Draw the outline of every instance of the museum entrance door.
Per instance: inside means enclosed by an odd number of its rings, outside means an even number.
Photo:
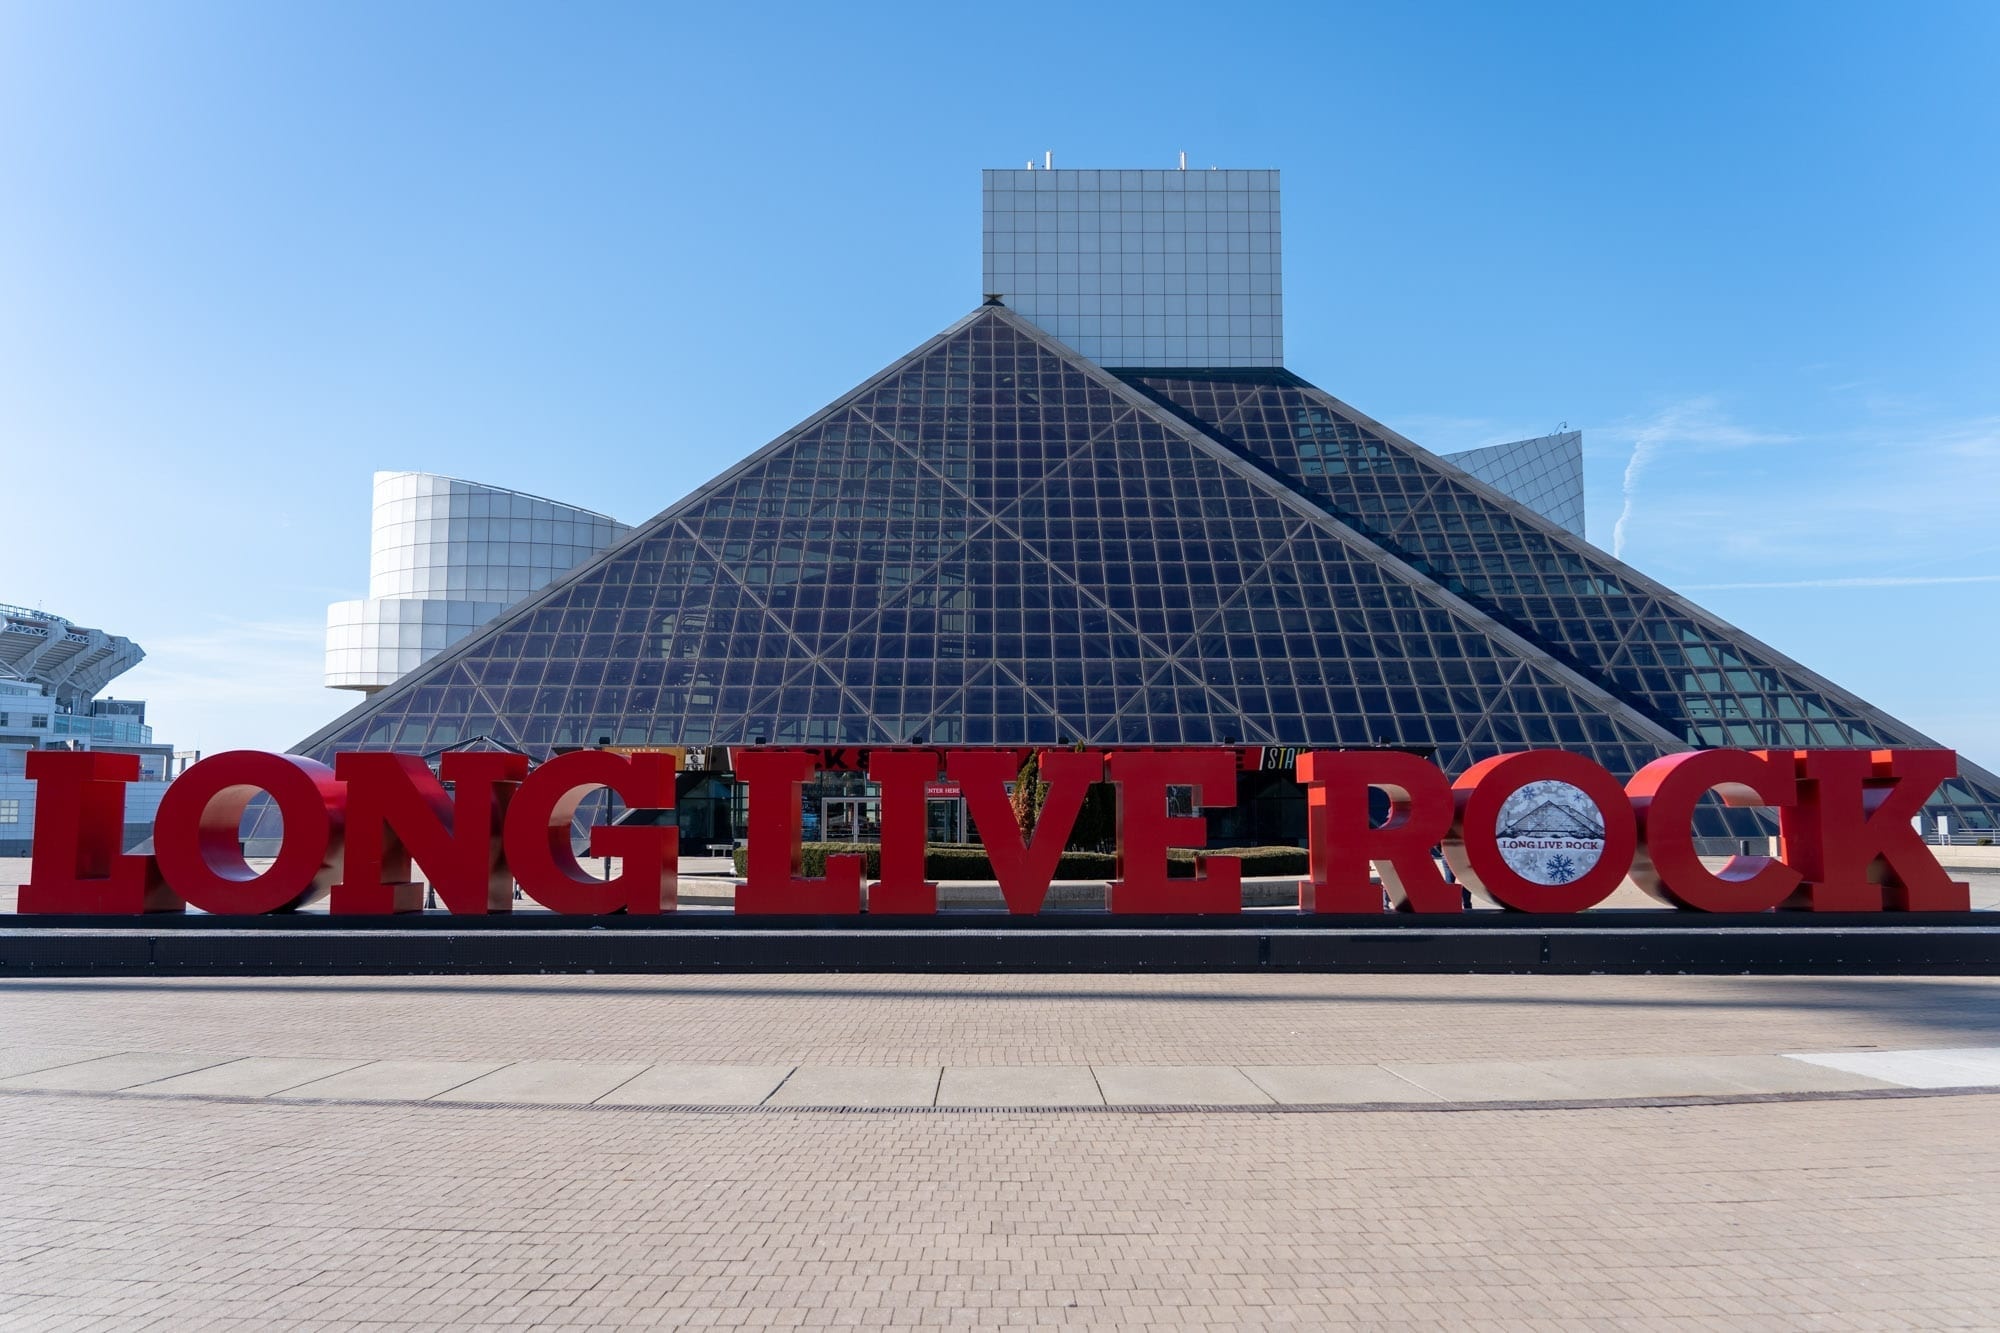
[[[835,797],[822,800],[822,836],[825,841],[842,843],[857,842],[880,842],[880,800],[876,797]]]
[[[969,842],[963,800],[956,797],[946,798],[932,798],[927,801],[927,839],[930,844],[957,844]]]

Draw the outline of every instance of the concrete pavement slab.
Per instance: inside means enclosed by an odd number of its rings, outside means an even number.
[[[1878,1089],[1895,1085],[1860,1075],[1806,1064],[1778,1055],[1711,1055],[1680,1057],[1694,1065],[1714,1071],[1720,1076],[1739,1085],[1740,1091],[1754,1093],[1805,1093]]]
[[[2000,1072],[1964,1062],[1936,1058],[1928,1053],[1916,1051],[1879,1051],[1788,1055],[1789,1059],[1828,1069],[1841,1071],[1909,1088],[1939,1088],[1980,1086],[2000,1083]]]
[[[117,1091],[225,1062],[233,1057],[226,1055],[201,1055],[137,1052],[125,1052],[0,1080],[0,1089],[26,1089],[95,1092]]]
[[[301,1084],[273,1095],[285,1099],[299,1098],[378,1101],[427,1100],[504,1066],[502,1061],[423,1060],[395,1059],[370,1062],[327,1077]]]
[[[1070,1106],[1103,1104],[1104,1100],[1092,1071],[1086,1066],[951,1066],[944,1069],[937,1096],[937,1105],[970,1106]]]
[[[145,1084],[143,1091],[187,1095],[266,1096],[361,1065],[366,1062],[360,1059],[273,1057],[245,1057]]]
[[[1228,1066],[1143,1066],[1099,1065],[1093,1068],[1108,1105],[1223,1105],[1268,1104],[1275,1099],[1236,1068]]]
[[[937,1066],[912,1067],[902,1066],[844,1067],[802,1066],[769,1096],[766,1104],[793,1106],[857,1106],[876,1107],[933,1105],[942,1069]]]
[[[2000,1083],[2000,1047],[1960,1047],[1956,1048],[1936,1048],[1912,1050],[1910,1054],[1964,1067],[1980,1076],[1980,1084]]]
[[[1584,1057],[1524,1062],[1528,1068],[1550,1075],[1573,1088],[1572,1096],[1580,1098],[1638,1098],[1662,1096],[1728,1095],[1770,1090],[1766,1085],[1787,1071],[1742,1064],[1743,1060],[1762,1061],[1766,1066],[1783,1064],[1780,1057],[1734,1057],[1734,1064],[1703,1057],[1669,1056],[1636,1056],[1628,1057]]]
[[[1388,1063],[1384,1068],[1447,1100],[1459,1102],[1557,1100],[1578,1098],[1579,1092],[1560,1078],[1522,1062],[1501,1061],[1429,1063]]]
[[[1240,1069],[1243,1074],[1280,1104],[1434,1103],[1444,1100],[1437,1094],[1414,1084],[1377,1065],[1315,1065],[1311,1066],[1251,1066]]]
[[[429,1100],[448,1102],[490,1102],[544,1104],[587,1104],[623,1085],[648,1067],[642,1062],[590,1062],[559,1060],[522,1060],[439,1094]]]
[[[794,1070],[792,1065],[720,1065],[666,1064],[649,1067],[629,1081],[597,1098],[597,1105],[648,1105],[755,1106],[771,1094]]]
[[[0,1079],[93,1060],[117,1053],[115,1048],[93,1047],[43,1047],[19,1046],[0,1049]]]

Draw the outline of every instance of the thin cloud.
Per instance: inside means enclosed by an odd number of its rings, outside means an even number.
[[[1640,496],[1640,481],[1660,452],[1673,445],[1702,449],[1750,447],[1791,442],[1795,436],[1752,430],[1721,418],[1714,398],[1702,396],[1669,406],[1649,420],[1622,432],[1614,428],[1613,434],[1629,433],[1633,447],[1623,475],[1621,512],[1613,527],[1612,555],[1622,559]]]
[[[2000,573],[1991,574],[1924,576],[1859,576],[1683,585],[1682,591],[1728,591],[1739,590],[1875,588],[2000,583]]]
[[[353,696],[326,689],[323,683],[325,626],[321,620],[243,619],[213,616],[174,634],[139,638],[148,658],[117,684],[119,693],[148,700],[148,718],[160,739],[186,749],[283,748],[353,704]]]

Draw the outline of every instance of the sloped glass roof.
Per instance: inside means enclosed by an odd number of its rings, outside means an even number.
[[[1282,478],[1387,550],[1535,644],[1549,656],[1636,709],[1687,747],[1933,747],[1937,743],[1828,682],[1510,499],[1469,479],[1292,374],[1141,372],[1126,377],[1157,401]],[[1964,777],[1943,789],[1936,811],[1953,813],[1962,827],[1991,828],[2000,812],[2000,779],[1963,763]]]
[[[735,744],[1033,743],[1390,745],[1431,747],[1449,772],[1504,750],[1546,745],[1588,753],[1622,776],[1682,744],[1770,744],[1790,706],[1816,744],[1864,744],[1896,733],[1810,693],[1796,677],[1551,534],[1413,448],[1373,430],[1287,372],[1135,374],[1127,384],[999,307],[986,306],[640,527],[630,537],[295,747],[318,758],[354,748],[432,752],[479,738],[539,755],[581,744]],[[1749,813],[1716,811],[1706,832],[1760,833]]]

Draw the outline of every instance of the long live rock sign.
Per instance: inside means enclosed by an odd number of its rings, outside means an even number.
[[[1301,913],[1380,912],[1386,897],[1398,910],[1445,914],[1461,911],[1460,891],[1435,866],[1438,847],[1464,886],[1514,911],[1569,914],[1597,905],[1629,874],[1648,893],[1681,909],[1754,913],[1784,906],[1839,912],[1969,910],[1969,886],[1949,880],[1910,820],[1957,765],[1950,750],[1691,751],[1657,759],[1624,784],[1584,755],[1543,749],[1489,757],[1452,780],[1430,762],[1400,751],[1319,751],[1299,755],[1296,776],[1308,788],[1311,874],[1299,887]],[[676,907],[677,828],[603,825],[589,830],[589,855],[622,858],[622,873],[600,880],[579,865],[569,829],[585,798],[606,787],[635,808],[673,808],[673,755],[583,750],[533,765],[520,754],[459,752],[443,756],[438,775],[410,754],[341,753],[332,768],[300,756],[240,750],[207,758],[178,777],[159,805],[152,856],[119,852],[124,784],[137,778],[137,757],[94,752],[33,751],[27,773],[40,785],[31,879],[20,888],[20,912],[123,914],[184,910],[233,915],[288,911],[327,895],[333,914],[390,914],[421,909],[419,866],[451,913],[509,912],[515,887],[554,912],[657,914]],[[1118,875],[1106,894],[1111,913],[1227,913],[1241,911],[1239,863],[1226,855],[1199,856],[1193,880],[1168,880],[1168,849],[1202,846],[1202,821],[1168,814],[1168,787],[1193,787],[1200,806],[1234,804],[1237,756],[1225,748],[1040,751],[1038,763],[1050,790],[1032,837],[1025,837],[1006,795],[1021,752],[1012,748],[883,748],[866,753],[866,773],[882,790],[881,879],[864,885],[859,857],[829,857],[824,878],[801,876],[800,788],[819,771],[812,751],[760,748],[738,752],[737,775],[750,786],[749,868],[736,896],[737,913],[935,915],[938,885],[924,880],[925,789],[943,777],[961,788],[1011,913],[1039,912],[1088,785],[1106,780],[1117,792]],[[1530,784],[1562,784],[1595,810],[1604,845],[1593,863],[1535,877],[1511,865],[1499,835],[1510,798]],[[1775,807],[1782,828],[1780,857],[1740,856],[1713,872],[1695,854],[1695,807],[1712,792],[1730,805]],[[281,813],[284,837],[273,865],[253,871],[238,840],[246,809],[261,793]],[[1368,811],[1371,789],[1389,796],[1391,816],[1378,827]]]

